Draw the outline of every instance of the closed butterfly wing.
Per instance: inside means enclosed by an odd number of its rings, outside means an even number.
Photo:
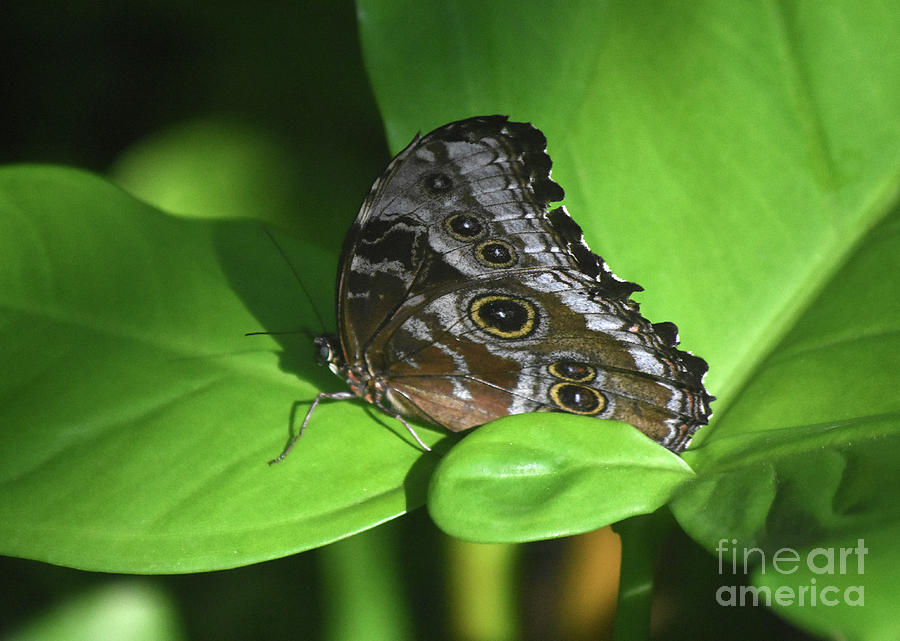
[[[340,370],[357,394],[396,414],[418,417],[458,432],[506,415],[536,411],[562,411],[628,422],[675,452],[685,448],[695,430],[708,421],[710,397],[701,383],[707,368],[705,361],[675,348],[678,330],[671,323],[650,324],[628,296],[641,287],[616,277],[584,243],[580,229],[562,207],[549,211],[549,202],[563,199],[563,190],[551,180],[545,137],[530,125],[494,115],[451,123],[411,142],[374,185],[347,239],[342,264],[337,307],[344,361]]]

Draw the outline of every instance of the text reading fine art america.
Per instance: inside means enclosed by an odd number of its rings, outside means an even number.
[[[403,417],[419,419],[459,432],[507,415],[539,411],[559,411],[629,423],[673,452],[684,450],[696,430],[709,421],[711,397],[702,384],[707,362],[678,348],[677,327],[671,323],[649,323],[629,296],[642,287],[618,278],[584,242],[582,232],[563,207],[549,208],[549,202],[563,200],[564,190],[551,179],[545,136],[530,124],[511,122],[501,115],[454,121],[412,141],[376,180],[346,238],[340,265],[337,296],[338,334],[317,337],[319,359],[348,384],[349,391],[318,395],[304,424],[321,398],[363,398],[397,419],[425,446]]]

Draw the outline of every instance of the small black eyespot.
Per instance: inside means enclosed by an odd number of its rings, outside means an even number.
[[[483,234],[484,230],[484,226],[481,220],[477,216],[467,213],[456,213],[445,219],[445,223],[450,234],[461,240],[469,240],[477,238]]]
[[[550,396],[557,406],[570,412],[583,415],[595,415],[603,411],[606,406],[606,399],[600,392],[592,388],[568,383],[558,383],[550,389]]]
[[[588,364],[569,360],[563,360],[549,365],[548,370],[553,376],[567,381],[576,382],[588,382],[592,380],[596,377],[596,369]]]
[[[490,242],[480,247],[480,255],[486,262],[499,265],[508,264],[513,260],[513,254],[510,246],[504,243],[494,242]]]
[[[453,186],[452,179],[447,174],[441,173],[434,173],[426,175],[423,182],[426,188],[433,193],[444,193],[450,190]]]
[[[590,412],[597,408],[599,402],[596,395],[588,390],[574,385],[565,385],[558,392],[560,400],[563,401],[565,407],[577,410],[583,412]]]

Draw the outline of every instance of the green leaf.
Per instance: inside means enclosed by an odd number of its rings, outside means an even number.
[[[361,29],[369,69],[394,147],[414,130],[473,113],[500,112],[533,122],[547,133],[556,176],[567,191],[567,205],[591,244],[621,276],[643,284],[642,309],[651,320],[676,320],[686,346],[710,361],[709,388],[720,397],[713,409],[724,413],[760,360],[776,346],[867,230],[884,216],[896,194],[900,147],[900,92],[891,80],[900,70],[897,55],[884,55],[898,30],[894,16],[880,3],[830,3],[826,6],[701,2],[688,7],[623,2],[567,4],[565,10],[528,5],[519,9],[468,2],[432,4],[362,2]],[[414,35],[385,49],[388,26],[402,22],[419,25]],[[431,96],[442,88],[440,101],[410,104],[409,87],[420,87]],[[562,75],[573,84],[570,92],[543,91],[558,86]],[[578,61],[571,74],[553,63],[558,60]],[[415,49],[417,65],[400,64]],[[700,432],[701,441],[717,432],[712,426]],[[591,37],[575,37],[583,28]],[[531,38],[539,24],[540,40]]]
[[[394,149],[417,130],[478,113],[504,113],[539,126],[547,135],[556,178],[567,190],[566,204],[592,246],[621,277],[643,284],[642,312],[653,321],[674,320],[687,348],[710,361],[709,388],[716,396],[714,424],[700,431],[686,459],[698,472],[674,507],[688,533],[713,551],[718,536],[737,538],[743,544],[808,546],[858,535],[879,536],[896,523],[897,397],[897,254],[893,217],[900,188],[900,55],[894,44],[900,36],[900,14],[883,1],[698,3],[684,4],[582,1],[557,5],[456,2],[440,4],[362,0],[360,23],[366,61]],[[476,454],[459,459],[459,478],[476,469],[483,478],[504,475],[504,460],[486,450],[480,467]],[[465,527],[472,514],[459,511],[456,524],[441,518],[443,528]],[[417,25],[405,38],[391,38],[395,24]],[[453,455],[440,465],[440,476],[455,477]],[[530,437],[511,437],[510,451],[527,448]],[[496,506],[505,497],[502,488],[482,503]],[[564,460],[568,448],[560,438],[552,445]],[[795,608],[785,611],[797,621],[805,619]],[[883,621],[889,610],[881,608],[872,620]],[[541,451],[541,459],[551,459],[555,450]],[[857,626],[849,616],[844,633]],[[560,531],[572,522],[561,516]],[[521,500],[527,507],[536,491]]]
[[[182,122],[148,136],[124,152],[110,171],[111,178],[130,193],[164,211],[185,216],[219,219],[252,218],[276,225],[309,242],[337,253],[367,187],[369,176],[380,169],[379,160],[383,154],[375,154],[366,149],[352,153],[336,148],[334,139],[319,141],[309,136],[301,153],[289,146],[289,141],[270,136],[264,128],[233,118],[218,116]],[[330,264],[316,265],[329,280],[335,270],[333,257]],[[333,293],[322,299],[330,307]],[[316,229],[316,234],[309,234],[308,229]],[[361,118],[354,126],[363,126]]]
[[[787,546],[804,554],[818,546],[845,547],[863,539],[872,551],[865,576],[854,577],[868,589],[866,616],[852,617],[855,606],[844,603],[827,611],[844,612],[826,623],[820,617],[814,628],[876,630],[862,638],[878,638],[893,617],[885,592],[897,595],[886,568],[897,565],[892,536],[900,526],[900,469],[900,398],[896,393],[900,352],[900,280],[883,275],[900,273],[900,213],[893,214],[862,241],[773,352],[760,365],[738,399],[719,420],[714,440],[685,456],[698,470],[697,480],[672,506],[684,529],[712,550],[723,540],[743,549],[758,547],[770,555]],[[795,595],[817,575],[809,571],[787,574],[767,574],[759,568],[755,576],[758,585],[789,588]],[[792,619],[811,622],[798,598],[786,605],[775,605]],[[834,577],[819,577],[819,587],[834,584]],[[836,579],[853,586],[846,575]]]
[[[242,121],[220,117],[181,123],[137,143],[120,157],[110,172],[115,182],[136,196],[170,213],[215,218],[246,218],[250,216],[286,227],[296,216],[296,204],[311,191],[308,185],[298,185],[298,179],[307,176],[297,168],[295,159],[280,142]]]
[[[582,110],[584,93],[596,79],[597,63],[610,27],[610,12],[597,2],[582,0],[563,3],[480,2],[469,0],[439,3],[423,3],[412,0],[363,0],[358,3],[359,24],[365,62],[382,115],[391,149],[399,151],[417,130],[427,131],[443,124],[469,116],[497,113],[510,114],[516,119],[534,122],[540,128],[569,122]],[[398,32],[398,24],[415,26]]]
[[[307,337],[300,335],[244,337],[251,330],[317,330],[318,323],[289,268],[258,221],[204,221],[166,216],[87,173],[48,167],[16,167],[0,170],[0,319],[7,339],[0,346],[8,373],[0,385],[0,549],[2,553],[88,569],[125,572],[187,572],[237,566],[284,555],[338,539],[398,515],[421,503],[432,457],[415,466],[422,452],[393,422],[380,428],[357,402],[346,405],[361,418],[347,421],[335,412],[340,404],[322,404],[303,439],[283,464],[271,467],[265,463],[285,445],[291,403],[311,400],[320,389],[340,389],[339,381],[314,364]],[[276,237],[318,302],[330,298],[334,280],[307,267],[334,262],[313,247],[276,233]],[[438,435],[422,429],[421,435],[433,444]]]
[[[679,486],[692,477],[692,470],[678,457],[625,424],[557,414],[540,413],[503,419],[478,429],[450,451],[439,463],[429,488],[428,507],[433,520],[448,534],[476,542],[515,542],[563,536],[590,531],[636,514],[650,513],[665,503]]]
[[[770,590],[774,608],[787,619],[825,638],[848,638],[850,630],[858,638],[873,641],[894,641],[897,637],[896,602],[897,596],[896,569],[900,563],[900,552],[896,543],[900,528],[895,525],[877,530],[863,530],[844,538],[823,542],[825,546],[799,548],[799,564],[782,564],[780,573],[770,562],[765,568],[757,567],[753,572],[753,585]]]
[[[129,578],[118,580],[94,589],[84,591],[76,597],[66,599],[34,619],[20,629],[11,632],[5,629],[4,641],[95,641],[102,629],[102,636],[123,641],[176,641],[186,638],[176,605],[171,596],[145,578]]]
[[[833,2],[821,5],[702,1],[689,4],[578,1],[564,4],[455,2],[442,4],[365,0],[360,3],[360,26],[366,63],[393,149],[399,149],[414,133],[465,116],[499,112],[533,123],[547,135],[555,176],[567,192],[567,206],[591,245],[621,277],[643,284],[642,308],[652,321],[675,320],[686,346],[711,362],[709,385],[720,399],[715,409],[722,412],[760,357],[774,346],[821,281],[839,264],[841,257],[879,218],[895,193],[900,144],[900,92],[893,80],[900,72],[900,61],[892,48],[897,32],[896,15],[880,2]],[[396,24],[417,25],[398,38]]]

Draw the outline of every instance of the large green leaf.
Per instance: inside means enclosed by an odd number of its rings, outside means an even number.
[[[0,387],[0,552],[88,569],[137,572],[187,572],[247,564],[326,543],[395,516],[422,502],[430,458],[415,466],[421,452],[405,434],[378,428],[357,405],[361,418],[347,422],[334,412],[336,405],[322,405],[305,437],[282,466],[265,465],[286,443],[290,405],[339,382],[314,364],[305,335],[243,337],[247,330],[317,329],[318,323],[288,267],[259,222],[193,221],[161,214],[95,177],[73,170],[25,166],[0,171],[0,285],[5,373]],[[309,263],[333,262],[314,247],[275,235],[301,275]],[[318,300],[330,298],[333,278],[307,283]],[[422,435],[433,443],[437,434],[423,430]]]
[[[557,177],[568,190],[569,209],[584,227],[588,240],[621,275],[645,285],[643,309],[653,320],[673,319],[680,325],[686,346],[710,360],[709,388],[720,397],[714,409],[724,411],[759,360],[774,347],[868,229],[888,210],[897,186],[900,92],[890,80],[900,68],[897,55],[884,55],[897,31],[895,16],[882,4],[834,3],[819,7],[786,3],[775,9],[764,3],[693,3],[690,7],[651,3],[569,3],[565,11],[532,6],[518,11],[466,2],[444,3],[439,9],[416,3],[365,2],[361,14],[362,36],[375,91],[392,133],[478,112],[507,112],[540,125],[548,135]],[[408,98],[410,87],[441,85],[446,94],[440,104],[412,107]],[[418,24],[417,37],[388,49],[378,46],[392,23]],[[535,93],[534,87],[554,87],[563,72],[552,63],[560,59],[579,60],[570,77],[577,91]],[[541,46],[513,46],[527,37],[540,24]],[[416,65],[397,64],[417,49]],[[593,37],[570,37],[588,24]],[[700,432],[700,440],[716,433],[714,426]],[[590,58],[590,73],[584,76],[584,58]],[[441,46],[455,47],[455,57]]]
[[[892,45],[898,32],[896,12],[881,2],[833,2],[824,4],[745,2],[644,3],[579,1],[564,4],[449,2],[439,4],[364,0],[359,13],[366,61],[393,150],[399,149],[416,131],[479,113],[503,113],[532,122],[547,134],[556,177],[567,191],[567,208],[584,228],[588,242],[620,275],[644,285],[643,309],[652,320],[676,320],[686,346],[712,362],[709,384],[721,398],[715,409],[722,411],[758,359],[774,345],[852,245],[881,216],[896,187],[900,101],[896,78],[900,63]],[[397,24],[416,25],[398,38]]]
[[[675,320],[687,347],[710,361],[709,387],[718,397],[714,424],[698,433],[696,453],[685,458],[699,473],[676,504],[678,517],[690,534],[713,550],[718,536],[734,537],[742,544],[812,546],[868,533],[875,537],[896,523],[896,387],[900,380],[896,296],[885,280],[895,282],[897,245],[890,213],[896,206],[900,173],[900,57],[894,44],[900,36],[900,17],[891,3],[869,2],[611,3],[579,2],[555,5],[448,2],[436,7],[420,3],[371,0],[361,2],[361,31],[369,70],[394,148],[415,130],[477,113],[507,113],[540,126],[549,138],[555,176],[567,190],[567,205],[591,244],[621,276],[643,284],[642,311],[653,320]],[[444,496],[438,485],[476,468],[482,477],[503,478],[505,462],[488,449],[480,461],[474,453],[442,462],[430,495]],[[459,505],[438,518],[444,528],[463,527],[472,517]],[[393,24],[416,24],[415,36],[381,46]],[[892,555],[873,553],[873,577],[887,577]],[[883,624],[889,611],[876,597],[872,630]],[[828,629],[864,630],[853,617]],[[806,620],[796,607],[784,611],[799,622]],[[492,504],[492,497],[480,496],[472,505]],[[877,588],[897,594],[877,578]],[[841,620],[841,607],[830,618]]]
[[[806,545],[823,538],[852,535],[870,527],[893,526],[900,521],[900,508],[894,488],[900,485],[900,397],[896,393],[900,347],[900,279],[886,276],[900,271],[900,213],[894,213],[857,245],[777,347],[762,362],[737,399],[718,420],[719,438],[684,455],[700,472],[697,481],[673,504],[684,525],[710,547],[722,536],[737,536],[756,545]],[[740,495],[745,507],[738,512],[723,504],[729,496]]]
[[[856,248],[774,351],[759,366],[739,397],[719,419],[719,437],[685,456],[699,470],[696,481],[672,506],[685,529],[711,550],[724,540],[731,549],[759,548],[771,557],[779,548],[794,548],[804,558],[817,547],[850,548],[862,539],[868,547],[867,570],[858,573],[855,561],[849,573],[819,575],[801,565],[801,572],[777,573],[754,557],[756,583],[799,593],[802,586],[838,586],[863,585],[867,593],[865,616],[854,617],[855,606],[845,603],[812,617],[799,599],[774,604],[791,617],[825,631],[840,631],[847,620],[869,638],[890,638],[886,633],[896,634],[892,603],[897,594],[892,568],[896,567],[898,553],[893,538],[900,527],[900,396],[896,393],[900,350],[900,279],[884,275],[900,273],[900,216],[896,213],[874,229]],[[734,509],[735,498],[740,497],[740,509]]]

